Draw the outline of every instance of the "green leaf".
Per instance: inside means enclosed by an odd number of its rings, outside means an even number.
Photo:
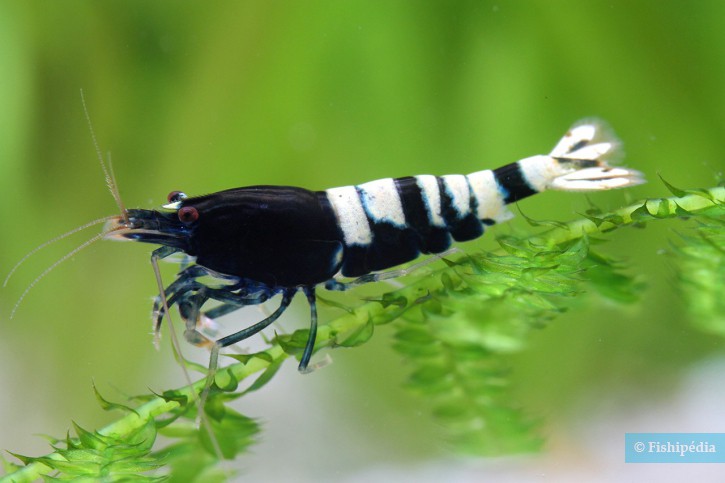
[[[429,344],[433,343],[437,340],[430,331],[420,327],[407,327],[397,331],[394,337],[399,341],[420,344]]]
[[[631,212],[631,217],[633,221],[638,222],[642,222],[650,220],[653,218],[648,209],[647,208],[647,202],[645,201],[637,208]]]
[[[609,260],[597,254],[590,253],[590,261],[595,261],[594,265],[588,268],[586,273],[587,277],[597,291],[602,295],[617,302],[629,304],[638,301],[641,293],[644,288],[644,284],[636,278],[625,274],[617,270],[616,265]]]
[[[232,392],[236,390],[239,385],[239,381],[238,380],[233,373],[224,370],[220,370],[215,374],[214,383],[221,391],[227,392]]]
[[[725,216],[718,218],[708,218],[693,229],[690,233],[681,235],[681,243],[675,246],[673,254],[677,263],[677,279],[691,319],[694,326],[703,331],[725,337],[725,300],[722,289],[725,285]]]
[[[274,359],[271,355],[266,352],[262,351],[257,353],[251,354],[225,354],[225,356],[233,359],[243,364],[247,364],[251,359],[257,358],[269,363],[272,363]]]
[[[37,458],[22,455],[18,453],[10,452],[12,451],[6,451],[14,457],[21,461],[23,464],[27,465],[31,463],[37,459]]]
[[[91,449],[105,449],[107,446],[106,442],[100,437],[92,432],[86,430],[74,422],[73,421],[73,426],[78,437],[83,447]]]
[[[410,383],[423,386],[429,384],[436,384],[450,375],[450,370],[442,365],[436,365],[429,363],[426,364],[422,365],[418,368],[410,375],[409,380]]]
[[[352,331],[344,334],[344,338],[336,340],[336,344],[343,347],[353,347],[361,345],[368,341],[373,336],[375,325],[372,318],[368,318],[366,323],[357,327]]]
[[[188,396],[180,390],[168,390],[157,396],[163,398],[167,402],[175,402],[182,406],[186,406],[189,400]]]
[[[279,359],[279,360],[272,362],[264,371],[241,395],[245,395],[258,390],[265,386],[276,374],[282,366],[284,359]]]
[[[107,411],[115,410],[119,410],[123,412],[131,412],[135,414],[140,417],[140,415],[132,408],[128,406],[117,403],[113,403],[109,401],[102,397],[94,382],[93,385],[93,390],[97,400],[103,409]]]
[[[687,195],[688,193],[684,190],[675,187],[666,181],[663,176],[659,173],[658,172],[658,176],[663,183],[672,194],[677,197],[683,197]]]
[[[21,466],[15,464],[9,461],[0,453],[0,461],[2,461],[3,469],[6,474],[10,474],[13,473],[21,468]],[[15,455],[17,454],[9,453],[19,459],[20,459],[20,455]],[[23,462],[26,464],[28,463]]]

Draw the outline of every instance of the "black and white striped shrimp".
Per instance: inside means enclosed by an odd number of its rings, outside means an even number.
[[[570,191],[596,191],[635,186],[645,181],[638,171],[608,165],[605,159],[616,149],[617,141],[607,137],[598,122],[586,122],[573,126],[549,154],[530,157],[496,169],[460,175],[389,178],[316,192],[297,187],[277,186],[254,186],[231,189],[193,198],[175,190],[160,210],[129,209],[107,223],[105,238],[137,241],[159,245],[151,257],[155,267],[158,260],[180,252],[193,260],[157,298],[154,308],[157,330],[168,307],[176,305],[186,325],[185,338],[192,344],[212,348],[211,372],[215,369],[219,350],[252,336],[270,325],[284,312],[298,291],[305,293],[311,309],[310,333],[298,369],[306,373],[314,347],[317,327],[316,288],[343,290],[357,284],[400,276],[405,270],[388,270],[426,254],[439,254],[449,249],[452,242],[470,240],[483,235],[485,228],[513,217],[506,205],[548,189]],[[216,318],[245,306],[262,304],[276,295],[281,295],[280,305],[272,314],[252,326],[217,340],[208,339],[199,329]],[[207,285],[199,279],[210,276],[222,282],[219,286]],[[202,306],[211,299],[222,303],[202,313]]]

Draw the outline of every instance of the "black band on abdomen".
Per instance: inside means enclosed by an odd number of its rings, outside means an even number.
[[[504,202],[507,204],[520,200],[537,193],[529,184],[525,179],[518,163],[514,163],[492,170],[495,178],[504,196]]]

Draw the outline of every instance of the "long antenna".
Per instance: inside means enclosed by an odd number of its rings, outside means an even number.
[[[8,282],[12,276],[23,263],[30,257],[42,249],[52,244],[76,233],[90,227],[115,218],[115,215],[94,220],[43,243],[32,250],[20,259],[10,271],[3,282],[3,288],[6,287]]]
[[[103,238],[108,232],[101,232],[74,249],[55,262],[32,281],[18,299],[11,312],[10,319],[12,319],[17,309],[25,297],[34,286],[49,273],[60,264],[80,251],[95,242]]]

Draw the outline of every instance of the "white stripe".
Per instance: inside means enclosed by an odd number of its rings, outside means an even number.
[[[406,222],[400,197],[393,178],[386,178],[358,185],[358,188],[362,191],[361,195],[362,203],[372,222],[388,222],[400,227],[405,227]]]
[[[543,155],[539,155],[523,159],[517,162],[524,178],[532,188],[538,192],[542,192],[550,187],[552,181],[556,178],[567,173],[561,169],[560,164],[550,156]]]
[[[511,219],[513,215],[507,208],[492,171],[490,170],[483,170],[467,175],[468,180],[471,186],[478,205],[477,210],[477,218],[480,220],[487,219],[491,219],[498,223]]]
[[[338,224],[343,233],[344,241],[346,245],[369,245],[372,241],[372,233],[359,196],[354,186],[344,186],[346,187],[333,188],[326,190],[326,194],[336,216]]]
[[[435,227],[446,227],[444,220],[441,213],[441,201],[437,178],[432,175],[420,175],[415,177],[417,184],[421,191],[423,201],[426,207],[431,225]]]
[[[446,188],[446,190],[452,201],[452,206],[456,211],[460,220],[470,213],[470,190],[469,185],[464,175],[446,175],[441,177]]]

